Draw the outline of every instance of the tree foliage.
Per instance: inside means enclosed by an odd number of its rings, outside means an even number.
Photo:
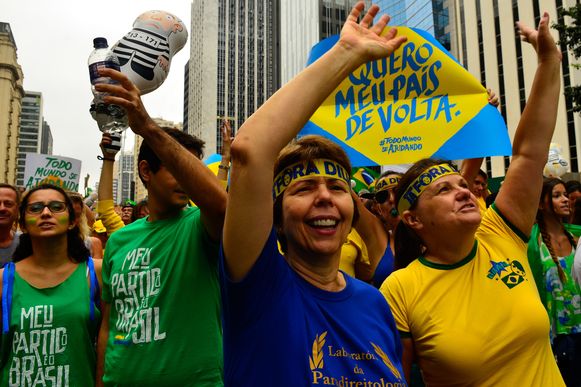
[[[553,27],[559,32],[560,38],[560,43],[566,45],[569,51],[571,52],[575,59],[579,59],[581,56],[581,4],[577,4],[569,8],[564,8],[559,11],[559,20],[564,22],[553,24]],[[565,97],[572,102],[574,112],[581,112],[581,86],[572,85],[572,86],[565,87]],[[575,64],[572,66],[579,68],[579,64]]]

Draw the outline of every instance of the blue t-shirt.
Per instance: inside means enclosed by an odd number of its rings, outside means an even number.
[[[383,256],[382,257],[377,266],[373,278],[373,285],[379,289],[387,277],[393,272],[394,268],[394,256],[392,251],[388,240],[387,246]]]
[[[401,364],[401,344],[389,306],[380,293],[368,284],[345,275],[346,287],[338,292],[328,292],[315,287],[296,274],[278,251],[276,235],[273,229],[259,259],[244,279],[236,283],[229,280],[226,273],[224,258],[222,253],[220,270],[223,306],[225,386],[277,386],[352,385],[348,382],[359,382],[381,385],[406,386]]]

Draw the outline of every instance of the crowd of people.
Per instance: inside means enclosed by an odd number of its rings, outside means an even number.
[[[217,177],[202,162],[204,142],[179,130],[157,126],[147,113],[137,87],[120,72],[104,68],[100,74],[118,82],[96,85],[98,91],[109,93],[104,102],[124,107],[132,130],[144,138],[138,157],[138,175],[147,190],[147,201],[115,205],[113,197],[113,167],[116,153],[107,134],[101,139],[102,167],[96,207],[93,213],[81,196],[44,183],[23,194],[10,184],[0,184],[1,309],[0,374],[2,386],[354,386],[564,386],[581,386],[581,250],[578,244],[581,233],[581,184],[542,176],[557,115],[561,55],[549,31],[549,14],[543,14],[537,31],[519,22],[519,34],[537,52],[538,64],[532,88],[514,137],[512,160],[501,189],[491,196],[481,159],[464,160],[460,168],[448,160],[422,159],[404,173],[388,170],[375,179],[373,190],[359,196],[352,190],[350,158],[338,144],[319,136],[295,137],[328,95],[362,63],[391,56],[407,39],[387,27],[389,16],[373,21],[379,9],[374,5],[364,14],[363,1],[353,8],[335,46],[272,96],[242,126],[234,139],[227,122],[222,129],[223,155]]]

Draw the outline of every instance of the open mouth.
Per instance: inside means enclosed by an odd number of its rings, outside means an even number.
[[[469,211],[475,209],[476,209],[476,205],[472,203],[468,203],[462,206],[461,206],[459,211]]]
[[[306,222],[310,227],[315,229],[318,231],[328,231],[326,232],[334,231],[337,227],[339,220],[335,218],[329,217],[318,217],[318,218],[310,220]]]

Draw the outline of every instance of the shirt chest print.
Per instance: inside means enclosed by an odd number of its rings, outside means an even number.
[[[331,344],[327,343],[327,330],[320,334],[315,336],[312,346],[312,350],[309,359],[309,364],[311,372],[311,381],[312,385],[325,385],[346,386],[352,385],[365,386],[374,386],[387,387],[406,386],[401,374],[381,347],[370,341],[373,352],[369,351],[363,352],[351,352],[342,346],[337,347]],[[381,361],[396,378],[398,382],[394,383],[383,377],[379,377],[375,375],[370,375],[366,376],[366,372],[369,362]],[[333,372],[333,362],[350,362],[353,369],[351,374],[343,375],[339,375]]]
[[[522,264],[518,261],[507,258],[505,261],[491,261],[491,267],[488,272],[487,277],[489,279],[496,279],[496,281],[501,280],[510,290],[521,283],[527,280],[526,276],[526,272]]]
[[[111,284],[113,296],[113,304],[118,317],[115,325],[117,332],[114,338],[114,344],[128,345],[154,342],[166,339],[166,331],[160,326],[161,308],[152,306],[152,298],[157,296],[160,292],[162,272],[160,268],[150,267],[152,248],[137,248],[128,252],[125,256],[119,272],[114,273],[111,278]]]

